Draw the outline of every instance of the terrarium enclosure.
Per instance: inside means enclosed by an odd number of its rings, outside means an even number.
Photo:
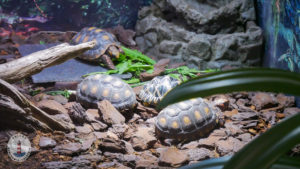
[[[0,0],[0,168],[177,168],[204,168],[208,166],[227,169],[276,168],[300,168],[299,127],[300,109],[295,102],[300,94],[300,0],[100,0]]]

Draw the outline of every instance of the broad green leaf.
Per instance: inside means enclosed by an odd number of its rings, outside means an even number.
[[[300,76],[299,74],[281,70],[274,69],[260,68],[254,68],[250,69],[240,69],[213,73],[206,75],[201,76],[196,78],[177,86],[167,94],[157,107],[161,108],[170,104],[185,100],[190,98],[211,96],[209,95],[224,93],[239,91],[260,91],[281,92],[296,95],[300,95]]]
[[[300,127],[299,123],[300,119],[300,111],[299,113],[289,118],[285,119],[248,144],[231,158],[225,166],[224,169],[251,169],[256,168],[263,169],[267,169],[273,165],[278,159],[296,145],[300,143]],[[300,167],[299,162],[297,167]]]
[[[205,160],[200,162],[189,165],[184,166],[178,169],[222,169],[226,163],[228,163],[232,157],[230,156],[225,156],[223,157]],[[300,163],[300,158],[288,157],[283,156],[270,167],[270,169],[299,169]]]

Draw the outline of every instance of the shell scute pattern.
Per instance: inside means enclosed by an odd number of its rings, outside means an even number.
[[[108,75],[91,75],[86,78],[80,83],[78,84],[77,91],[77,99],[83,106],[88,107],[92,107],[96,108],[97,106],[97,102],[101,101],[105,99],[111,102],[113,106],[117,108],[118,110],[129,109],[135,106],[137,102],[136,99],[135,94],[131,87],[126,83],[121,80],[120,78]]]
[[[89,28],[85,28],[83,29],[72,38],[71,43],[72,44],[77,44],[90,41],[95,40],[97,41],[97,45],[93,48],[85,52],[81,55],[78,57],[85,60],[92,61],[98,60],[98,58],[104,54],[108,48],[108,47],[113,45],[118,47],[119,49],[119,45],[114,35],[101,29],[99,29],[95,27],[91,27]]]
[[[155,122],[156,129],[156,133],[160,136],[170,138],[182,139],[186,139],[205,136],[207,134],[216,126],[217,122],[217,109],[215,109],[205,100],[201,98],[198,98],[189,100],[170,105],[161,111],[156,118],[156,124]]]
[[[142,100],[144,104],[149,105],[155,105],[159,102],[160,102],[163,96],[169,91],[180,83],[180,81],[176,79],[169,76],[158,76],[154,78],[151,81],[144,85],[144,86],[139,95],[139,96]]]

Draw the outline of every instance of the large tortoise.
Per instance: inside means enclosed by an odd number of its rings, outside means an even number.
[[[205,99],[199,98],[192,99],[173,104],[167,107],[160,112],[156,118],[155,127],[156,125],[156,133],[159,137],[170,138],[174,138],[178,140],[189,140],[205,136],[212,130],[215,128],[218,123],[218,109],[210,105]]]
[[[170,105],[161,111],[156,118],[155,127],[156,125],[156,133],[159,137],[170,138],[174,138],[180,140],[188,140],[204,136],[210,132],[214,128],[218,122],[218,109],[213,107],[210,103],[204,99],[200,98],[196,98]],[[178,80],[169,76],[159,76],[156,77],[146,84],[144,86],[139,95],[145,105],[151,105],[155,106],[160,102],[164,95],[180,83],[180,80]]]
[[[78,85],[76,95],[77,93],[77,99],[84,107],[91,108],[97,108],[97,103],[105,99],[111,102],[114,107],[120,111],[126,110],[127,109],[131,109],[135,107],[137,102],[135,94],[132,88],[128,84],[124,82],[119,78],[114,76],[108,75],[96,74],[98,75],[91,75],[86,78],[80,83]]]
[[[90,27],[88,28],[84,28],[72,38],[71,43],[72,44],[77,44],[94,40],[96,40],[97,44],[95,47],[85,52],[78,58],[89,61],[97,61],[97,62],[101,61],[110,69],[115,69],[115,67],[111,59],[112,58],[119,58],[119,54],[123,52],[118,42],[114,36],[110,33],[98,28],[94,27]]]

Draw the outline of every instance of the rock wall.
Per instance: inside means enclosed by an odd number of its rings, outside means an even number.
[[[142,8],[139,13],[139,19],[136,25],[136,42],[141,51],[150,56],[156,57],[157,59],[166,58],[171,58],[173,62],[185,62],[191,67],[203,69],[210,68],[222,68],[226,66],[236,67],[260,65],[261,59],[262,44],[263,42],[261,29],[255,24],[255,9],[252,1],[246,0],[217,0],[213,1],[205,0],[155,0],[151,6]]]

